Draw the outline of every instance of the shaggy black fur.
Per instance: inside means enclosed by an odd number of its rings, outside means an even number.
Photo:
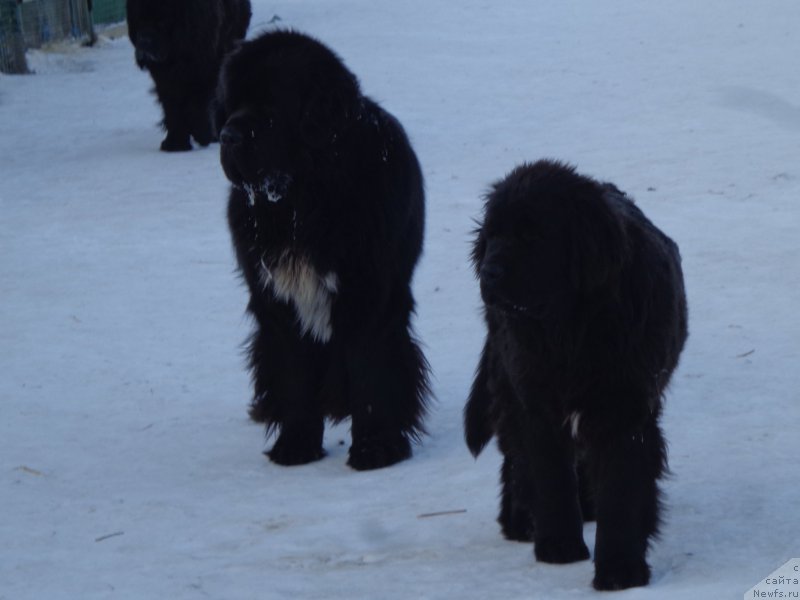
[[[135,48],[136,64],[149,72],[155,84],[155,91],[164,112],[163,126],[167,133],[161,144],[162,151],[181,151],[192,150],[190,136],[201,146],[206,146],[217,138],[212,124],[211,105],[215,93],[220,66],[223,58],[246,33],[251,17],[250,0],[128,0],[126,6],[129,37]]]
[[[238,262],[251,294],[248,309],[257,324],[249,349],[255,390],[250,417],[280,431],[268,458],[281,465],[303,464],[321,458],[324,419],[352,417],[352,437],[348,465],[359,470],[384,467],[411,456],[410,441],[420,435],[428,388],[428,366],[409,328],[414,305],[410,283],[422,246],[424,223],[424,192],[420,166],[400,123],[361,92],[356,78],[333,52],[314,39],[292,31],[273,31],[244,44],[224,62],[218,99],[227,120],[221,132],[221,163],[232,185],[227,214]]]
[[[666,448],[659,425],[663,395],[687,337],[687,309],[678,248],[616,187],[576,174],[573,168],[552,161],[520,166],[492,187],[473,249],[473,261],[479,277],[489,331],[465,412],[466,441],[475,456],[495,434],[504,457],[499,522],[507,539],[534,541],[537,561],[564,564],[589,558],[581,522],[597,517],[594,587],[603,591],[648,584],[650,573],[645,552],[659,525],[659,479],[666,470]]]

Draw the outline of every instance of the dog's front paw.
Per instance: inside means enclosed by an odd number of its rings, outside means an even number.
[[[298,438],[291,438],[281,435],[270,450],[265,453],[271,461],[277,464],[285,466],[292,466],[310,463],[321,459],[326,456],[326,451],[316,442],[310,443],[306,440]]]
[[[590,553],[582,538],[546,538],[535,541],[534,552],[536,560],[542,562],[556,564],[563,564],[581,561],[590,558]]]
[[[193,150],[189,137],[181,138],[177,136],[171,136],[168,134],[166,138],[161,142],[160,149],[165,152],[180,152]]]
[[[409,440],[402,436],[392,438],[372,438],[355,441],[349,451],[348,465],[355,470],[371,470],[386,467],[409,458],[412,454]]]
[[[498,519],[504,537],[509,540],[523,542],[531,542],[534,538],[534,527],[532,514],[527,510],[521,509],[517,507],[510,508],[504,503]]]
[[[200,146],[205,147],[209,145],[213,141],[217,141],[211,130],[210,126],[200,126],[191,134],[194,139]]]
[[[618,590],[647,585],[650,579],[650,569],[645,560],[622,562],[609,564],[601,562],[596,562],[595,569],[595,576],[593,582],[594,588],[601,591]]]

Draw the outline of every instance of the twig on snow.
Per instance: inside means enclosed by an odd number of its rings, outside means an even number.
[[[18,467],[15,470],[27,473],[33,475],[41,477],[45,474],[35,469],[23,465]]]
[[[442,511],[436,512],[426,513],[417,515],[418,519],[444,516],[467,513],[467,509],[455,509],[453,510]]]

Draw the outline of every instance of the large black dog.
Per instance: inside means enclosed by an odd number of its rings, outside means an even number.
[[[257,324],[249,349],[255,390],[250,416],[280,433],[268,456],[279,465],[303,464],[323,457],[323,419],[352,417],[352,443],[347,464],[358,470],[380,468],[407,458],[411,453],[410,442],[420,434],[427,393],[427,364],[409,329],[414,305],[410,281],[422,247],[424,220],[423,181],[418,161],[399,122],[361,92],[356,78],[333,52],[316,40],[294,31],[272,31],[242,45],[223,64],[218,100],[226,120],[220,134],[222,167],[232,184],[227,211],[239,266],[251,293],[248,309]]]
[[[650,574],[645,551],[659,524],[659,491],[656,483],[666,469],[666,450],[659,424],[663,395],[687,337],[687,309],[678,248],[617,188],[577,174],[572,168],[555,162],[543,161],[518,167],[491,189],[472,253],[479,279],[489,331],[465,412],[466,443],[475,456],[495,434],[503,454],[501,511],[498,519],[506,538],[534,542],[536,559],[560,564],[589,558],[582,534],[582,521],[597,518],[594,587],[604,591],[648,584]]]
[[[135,48],[136,63],[142,69],[148,70],[155,84],[155,90],[164,112],[163,125],[167,133],[161,144],[162,151],[181,151],[192,150],[190,136],[201,146],[206,146],[216,138],[211,115],[220,66],[224,55],[232,49],[237,41],[244,38],[251,18],[250,0],[128,0],[126,6],[129,37]]]

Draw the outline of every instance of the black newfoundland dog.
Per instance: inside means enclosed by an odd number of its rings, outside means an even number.
[[[226,120],[220,134],[222,167],[232,184],[227,213],[238,263],[251,295],[248,308],[257,326],[249,347],[254,386],[251,417],[279,433],[268,457],[282,466],[306,463],[323,458],[323,419],[352,417],[352,437],[348,465],[357,470],[380,468],[410,457],[410,442],[420,436],[428,388],[427,364],[409,328],[415,304],[409,284],[422,247],[424,223],[423,180],[417,158],[399,122],[360,91],[358,81],[334,53],[318,41],[295,31],[272,31],[246,43],[228,57],[223,67],[218,100]]]
[[[590,557],[583,539],[583,521],[597,519],[594,587],[604,591],[648,584],[650,573],[645,557],[650,538],[657,533],[659,521],[659,479],[666,469],[666,448],[659,425],[663,395],[687,337],[687,310],[679,251],[675,243],[654,226],[621,190],[575,173],[574,169],[556,162],[542,161],[516,168],[490,191],[473,251],[489,331],[465,412],[466,442],[476,456],[495,434],[504,457],[501,475],[502,497],[499,524],[508,539],[534,542],[536,560],[562,564]]]
[[[192,148],[190,137],[202,146],[206,146],[216,138],[212,123],[212,102],[214,98],[220,66],[224,55],[232,49],[237,41],[244,38],[251,18],[250,0],[128,0],[126,8],[129,37],[135,48],[136,63],[142,69],[148,70],[154,82],[156,94],[164,112],[163,126],[167,133],[161,144],[162,151],[186,151]]]

